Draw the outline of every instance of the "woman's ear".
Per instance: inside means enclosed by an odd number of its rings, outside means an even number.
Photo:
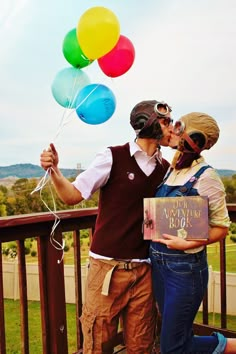
[[[201,149],[203,149],[206,144],[206,139],[204,135],[202,133],[198,132],[196,132],[188,134],[189,136],[197,146]],[[184,144],[185,148],[189,151],[193,151],[193,150],[185,140]]]

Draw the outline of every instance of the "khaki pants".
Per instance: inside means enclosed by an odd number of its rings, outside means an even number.
[[[120,317],[122,320],[126,349],[128,354],[151,354],[155,337],[156,309],[152,291],[151,266],[147,263],[142,263],[138,266],[132,269],[114,269],[111,278],[108,295],[101,295],[104,279],[108,271],[112,269],[113,265],[90,257],[90,264],[87,281],[86,290],[86,297],[81,318],[82,327],[84,339],[84,345],[83,350],[84,354],[109,354],[113,353],[113,347],[109,345],[109,341],[116,336]]]

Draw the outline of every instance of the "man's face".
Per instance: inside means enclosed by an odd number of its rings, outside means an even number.
[[[160,145],[165,146],[169,146],[169,143],[173,129],[173,124],[171,120],[170,122],[171,117],[171,113],[169,112],[165,117],[161,118],[158,119],[159,122],[163,133],[163,136],[160,141]],[[166,113],[166,108],[164,107],[160,107],[159,110],[161,112]]]

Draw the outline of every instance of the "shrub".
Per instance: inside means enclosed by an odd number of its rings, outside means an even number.
[[[2,249],[2,254],[8,256],[9,254],[9,249],[10,248],[6,247]]]
[[[231,241],[236,242],[236,235],[231,235],[230,238]]]
[[[31,254],[30,253],[30,247],[29,246],[25,246],[25,255]]]
[[[68,252],[70,248],[71,247],[67,244],[65,244],[64,248],[64,252]]]

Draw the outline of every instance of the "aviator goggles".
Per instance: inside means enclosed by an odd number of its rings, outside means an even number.
[[[173,123],[173,119],[169,117],[167,117],[165,116],[173,110],[171,108],[167,103],[163,102],[158,102],[154,105],[153,109],[154,111],[149,119],[145,125],[145,128],[149,127],[156,119],[160,119],[164,120],[162,122],[164,126],[168,127]],[[164,107],[165,111],[161,111]]]
[[[182,137],[190,146],[193,150],[199,154],[204,149],[200,149],[186,132],[185,129],[186,127],[184,122],[182,121],[176,121],[173,128],[173,132],[178,136]]]
[[[154,112],[158,115],[162,117],[167,115],[168,113],[172,111],[171,107],[166,103],[163,101],[161,102],[157,101],[157,102],[154,106]],[[164,112],[159,109],[163,108],[167,111]]]
[[[162,122],[161,122],[164,126],[169,127],[172,123],[173,125],[173,119],[169,117],[164,117],[159,119],[162,119]]]
[[[182,121],[176,121],[173,127],[173,132],[174,130],[175,135],[180,136],[184,133],[185,129],[185,123]]]

